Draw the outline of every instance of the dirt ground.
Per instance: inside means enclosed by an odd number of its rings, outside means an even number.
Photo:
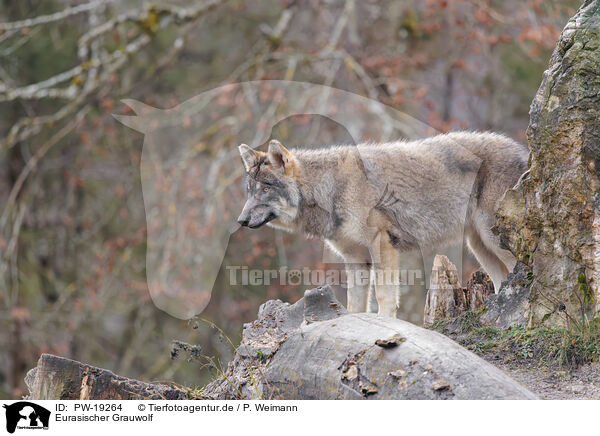
[[[586,364],[574,369],[550,368],[546,366],[538,366],[519,361],[506,362],[502,356],[496,355],[481,355],[484,359],[501,369],[514,379],[543,399],[555,400],[600,399],[600,363]]]

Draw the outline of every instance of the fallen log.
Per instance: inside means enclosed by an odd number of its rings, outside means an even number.
[[[111,371],[99,368],[61,357],[43,353],[38,361],[37,366],[28,372],[25,381],[30,393],[27,398],[31,400],[135,400],[150,399],[157,400],[161,399],[176,400],[188,398],[185,390],[161,384],[152,384],[116,375]]]
[[[443,335],[398,319],[382,317],[370,313],[350,314],[337,302],[331,289],[327,286],[306,291],[304,298],[292,305],[276,300],[269,301],[261,306],[257,320],[244,326],[242,341],[224,376],[208,385],[202,393],[208,398],[219,399],[245,398],[250,399],[269,398],[292,399],[533,399],[537,397],[498,369]]]

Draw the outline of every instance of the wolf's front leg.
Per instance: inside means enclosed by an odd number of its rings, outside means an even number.
[[[370,282],[371,267],[372,263],[369,248],[352,243],[336,243],[328,242],[344,259],[346,271],[347,287],[347,308],[349,312],[367,312],[368,296]]]
[[[347,308],[349,312],[367,312],[368,297],[370,278],[370,272],[371,268],[370,264],[364,263],[351,263],[353,264],[346,263],[347,287]]]
[[[400,287],[399,256],[398,251],[391,245],[386,233],[381,233],[374,241],[373,251],[378,253],[378,257],[374,273],[375,293],[378,305],[378,315],[396,318],[397,314]]]

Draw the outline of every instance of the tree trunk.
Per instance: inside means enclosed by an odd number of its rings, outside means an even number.
[[[529,145],[531,151],[529,171],[514,189],[507,192],[501,205],[496,229],[506,247],[510,249],[520,261],[518,279],[502,289],[499,296],[517,294],[526,298],[525,304],[511,304],[521,312],[509,315],[513,322],[526,322],[532,327],[541,325],[560,326],[586,323],[599,313],[600,264],[600,116],[600,0],[587,0],[564,29],[530,110]]]

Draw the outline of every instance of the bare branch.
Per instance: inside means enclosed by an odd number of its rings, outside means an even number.
[[[112,62],[122,56],[136,52],[142,46],[149,42],[150,38],[147,34],[135,41],[127,45],[124,49],[115,51],[105,58],[97,57],[40,82],[15,89],[7,89],[5,85],[0,85],[0,102],[11,101],[17,99],[37,99],[53,97],[72,99],[76,97],[77,87],[71,86],[65,89],[51,89],[55,86],[77,77],[92,68],[99,68],[104,64]],[[82,43],[88,44],[94,39],[118,25],[128,21],[134,21],[143,26],[151,16],[164,17],[156,23],[157,28],[149,30],[158,31],[174,20],[178,23],[188,22],[197,18],[204,13],[221,3],[221,0],[212,0],[199,6],[184,9],[150,6],[141,14],[137,11],[132,11],[122,14],[118,17],[103,24],[84,35],[80,41],[79,56],[87,56],[88,49],[82,50]]]
[[[334,28],[329,42],[322,52],[323,55],[326,55],[330,53],[334,50],[338,43],[343,31],[347,24],[350,17],[354,12],[355,6],[355,0],[346,0],[345,6],[340,17],[337,22]]]
[[[23,28],[29,28],[62,20],[70,16],[89,11],[105,4],[113,2],[115,0],[94,0],[88,3],[68,7],[61,11],[55,13],[36,17],[18,21],[0,23],[0,30],[15,30]]]
[[[31,172],[33,170],[37,167],[38,163],[52,147],[62,139],[75,128],[89,110],[89,106],[84,106],[78,113],[75,118],[52,136],[47,142],[42,145],[34,155],[27,163],[19,175],[12,188],[1,216],[0,217],[0,228],[3,228],[7,221],[9,212],[14,204],[19,193],[25,181]]]
[[[71,101],[54,114],[35,117],[24,117],[17,121],[11,128],[7,136],[0,141],[0,149],[8,148],[39,133],[44,126],[59,121],[76,111],[90,94],[98,89],[111,73],[116,71],[125,65],[130,56],[138,52],[152,40],[152,32],[145,31],[125,47],[108,54],[100,54],[70,69],[45,80],[37,83],[18,88],[7,90],[5,85],[0,83],[0,101],[25,100],[37,100],[43,98],[63,98]],[[149,6],[141,13],[137,11],[129,11],[112,20],[95,28],[103,30],[96,32],[92,31],[82,37],[90,46],[96,38],[121,23],[130,21],[137,22],[143,29],[150,16],[159,17],[155,29],[149,29],[155,32],[165,27],[172,22],[181,23],[192,22],[215,7],[227,0],[211,0],[198,5],[184,9],[178,8]],[[56,87],[61,84],[87,74],[84,86],[73,84],[64,88]],[[100,77],[95,70],[103,72]],[[86,49],[85,56],[90,49]]]
[[[85,33],[80,39],[78,45],[78,55],[82,60],[88,57],[88,46],[91,41],[101,36],[122,24],[128,22],[135,22],[142,26],[147,33],[154,33],[174,21],[179,24],[195,20],[215,7],[227,1],[228,0],[209,0],[193,7],[183,8],[178,8],[170,6],[161,6],[151,5],[146,7],[142,13],[138,10],[131,10],[120,15]]]

